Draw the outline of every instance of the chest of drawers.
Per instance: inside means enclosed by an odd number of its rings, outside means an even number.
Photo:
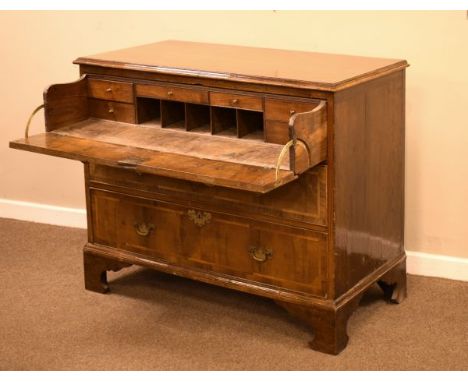
[[[406,295],[404,236],[404,142],[406,61],[172,41],[163,42],[76,59],[82,77],[75,82],[50,86],[44,93],[46,132],[9,143],[14,148],[83,161],[87,198],[88,242],[84,249],[85,288],[98,292],[108,292],[106,273],[135,264],[225,287],[270,298],[313,329],[313,349],[337,355],[347,344],[346,324],[362,295],[373,283],[378,282],[389,301],[400,302]]]

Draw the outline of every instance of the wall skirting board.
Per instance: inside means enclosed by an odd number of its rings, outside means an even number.
[[[55,225],[86,229],[87,225],[85,209],[70,208],[5,199],[0,199],[0,218],[8,218]],[[410,274],[450,279],[455,280],[468,281],[468,258],[457,257],[426,253],[407,250],[407,270]]]
[[[0,218],[8,218],[55,225],[87,229],[86,213],[86,209],[80,209],[64,207],[20,201],[5,199],[0,199]]]

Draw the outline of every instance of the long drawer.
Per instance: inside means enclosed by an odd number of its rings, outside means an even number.
[[[246,191],[232,190],[227,188],[210,186],[202,184],[147,174],[138,174],[134,170],[90,164],[90,180],[100,188],[105,188],[111,186],[119,186],[134,190],[141,190],[154,194],[156,198],[178,203],[187,201],[198,204],[203,208],[233,214],[239,214],[259,219],[275,220],[280,223],[296,224],[300,223],[327,227],[327,165],[318,166],[301,175],[299,179],[278,189],[262,195]]]
[[[101,190],[91,189],[91,213],[93,242],[137,253],[156,260],[160,259],[173,264],[225,274],[282,288],[323,296],[326,273],[327,234],[274,224],[262,223],[254,220],[193,208],[189,205],[182,205],[133,197]]]

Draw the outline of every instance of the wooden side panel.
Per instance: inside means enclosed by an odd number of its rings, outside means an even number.
[[[297,174],[301,173],[327,159],[327,105],[325,101],[321,101],[319,105],[311,111],[295,114],[291,118],[289,123],[290,133],[290,138],[299,140],[305,144],[305,147],[301,145],[297,145],[290,150],[291,158],[290,162],[292,166],[292,170]]]
[[[89,117],[87,93],[88,91],[86,75],[83,75],[79,80],[71,83],[61,84],[55,84],[48,87],[44,92],[43,96],[44,100],[45,118],[46,131],[51,131],[61,127],[85,120]]]
[[[334,190],[335,220],[334,254],[335,264],[335,292],[337,297],[348,290],[363,278],[388,261],[400,256],[404,253],[404,158],[405,136],[405,73],[402,71],[340,92],[335,95],[334,132],[335,185]]]

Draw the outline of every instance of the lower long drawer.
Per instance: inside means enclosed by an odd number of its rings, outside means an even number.
[[[173,264],[216,272],[318,296],[324,296],[327,270],[326,256],[327,246],[327,235],[309,230],[264,223],[214,212],[197,210],[187,206],[160,201],[138,198],[91,188],[90,193],[92,228],[92,240],[96,243],[130,251],[150,258],[161,259]]]

